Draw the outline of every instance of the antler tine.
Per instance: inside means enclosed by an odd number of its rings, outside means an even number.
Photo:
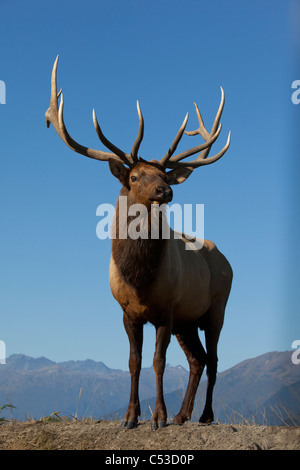
[[[203,150],[212,145],[219,135],[221,131],[222,125],[220,125],[216,133],[208,140],[202,144],[198,146],[176,155],[169,160],[170,164],[172,161],[172,163],[179,162],[179,161],[188,157],[202,151]]]
[[[51,89],[50,102],[50,106],[45,113],[47,127],[49,128],[50,126],[51,121],[53,125],[56,129],[54,122],[58,128],[58,99],[62,91],[62,88],[58,94],[57,91],[57,85],[56,80],[57,68],[58,60],[59,56],[57,55],[56,59],[53,66],[51,78]]]
[[[168,151],[162,158],[159,163],[163,166],[166,166],[167,163],[175,151],[181,139],[186,127],[188,120],[189,114],[187,113],[183,122],[171,146]]]
[[[207,139],[207,136],[209,136],[205,128],[201,114],[197,105],[195,101],[194,103],[199,123],[199,128],[193,131],[185,131],[185,134],[190,136],[194,136],[200,134],[202,135],[202,137]]]
[[[184,152],[171,158],[168,163],[168,168],[175,168],[178,166],[188,166],[192,168],[196,168],[200,166],[212,163],[216,161],[222,157],[229,147],[231,134],[229,133],[227,141],[223,149],[214,156],[209,158],[207,158],[213,143],[220,133],[222,125],[219,125],[225,102],[225,96],[222,86],[221,89],[221,100],[210,134],[205,128],[201,114],[196,103],[194,102],[199,123],[199,128],[194,131],[185,131],[185,134],[192,136],[200,134],[206,142],[202,148],[198,147],[198,151],[195,151],[196,147],[190,151]],[[190,162],[182,163],[179,162],[188,156],[197,153],[202,150],[198,157],[194,160]]]
[[[131,155],[126,154],[120,149],[110,142],[103,134],[98,122],[95,111],[93,108],[93,121],[95,129],[100,140],[103,144],[115,154],[119,156],[124,163],[130,166],[133,164],[132,160],[130,156]]]
[[[130,165],[129,160],[125,159],[119,155],[116,154],[93,149],[86,147],[76,142],[69,134],[66,128],[63,117],[64,100],[63,98],[62,89],[57,94],[57,69],[59,56],[57,56],[53,66],[51,78],[51,89],[50,106],[45,113],[47,128],[51,122],[59,136],[72,150],[78,153],[91,158],[102,161],[107,161],[112,158],[127,164]],[[59,95],[61,98],[60,104],[58,107],[58,101]]]
[[[222,150],[221,150],[215,155],[211,157],[207,158],[198,158],[192,161],[188,162],[183,162],[179,161],[175,162],[171,161],[168,162],[168,168],[173,169],[180,167],[189,167],[194,169],[199,167],[200,166],[207,165],[213,163],[221,158],[229,148],[231,139],[231,132],[229,132],[226,144],[225,145]]]
[[[138,162],[138,151],[143,138],[144,132],[144,122],[142,113],[140,108],[139,101],[137,101],[137,108],[139,120],[139,125],[138,134],[135,141],[134,142],[131,153],[131,156],[134,162]]]
[[[221,91],[221,100],[210,134],[206,129],[204,125],[202,117],[198,107],[196,103],[194,103],[199,123],[199,128],[194,131],[186,131],[185,133],[192,136],[199,134],[207,141],[215,132],[219,124],[222,114],[225,102],[225,98],[224,91],[222,87],[220,87]],[[206,159],[211,151],[211,146],[206,149],[202,151],[198,158],[198,160]]]
[[[199,134],[206,140],[208,140],[211,135],[215,133],[218,127],[219,123],[223,110],[225,102],[225,98],[224,91],[222,87],[220,87],[221,91],[221,99],[219,107],[210,133],[207,131],[204,125],[202,117],[199,109],[196,103],[194,102],[199,123],[199,128],[194,131],[185,131],[186,136],[187,135],[192,136]]]

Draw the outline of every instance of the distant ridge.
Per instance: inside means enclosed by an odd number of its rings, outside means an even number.
[[[23,354],[13,354],[7,359],[7,363],[6,365],[8,369],[15,370],[25,371],[32,370],[37,370],[54,365],[56,363],[44,357],[34,358],[27,356]],[[1,368],[0,371],[1,374]]]
[[[13,411],[13,418],[20,420],[30,418],[39,419],[56,411],[65,416],[90,417],[97,419],[103,417],[122,418],[128,404],[130,388],[130,372],[116,369],[111,369],[102,362],[89,359],[82,361],[68,361],[57,363],[44,357],[34,358],[21,354],[13,354],[7,360],[6,365],[0,365],[0,404],[11,404],[16,407]],[[300,365],[294,365],[291,360],[292,351],[270,352],[254,358],[248,359],[219,374],[214,395],[215,419],[220,422],[270,424],[300,424]],[[189,375],[187,370],[180,366],[175,367],[167,365],[164,380],[165,398],[170,420],[178,412]],[[152,367],[141,369],[140,394],[143,419],[149,419],[155,403],[155,375]],[[196,398],[193,419],[198,419],[202,411],[206,386],[204,373]]]
[[[21,354],[14,354],[7,358],[6,365],[0,365],[0,404],[11,404],[15,407],[13,411],[13,418],[20,420],[30,418],[39,419],[44,416],[48,416],[55,411],[60,411],[62,415],[71,416],[99,418],[104,415],[125,405],[128,401],[130,389],[130,372],[110,368],[101,361],[97,362],[90,359],[82,361],[68,361],[57,363],[44,357],[34,358]],[[182,366],[174,367],[167,365],[165,375],[165,392],[170,392],[187,383],[188,373]],[[155,392],[155,375],[152,367],[141,370],[140,391],[141,399],[153,396]]]
[[[245,360],[233,367],[219,374],[214,393],[214,408],[215,420],[222,423],[251,424],[278,425],[300,425],[300,365],[293,364],[291,360],[291,351],[285,352],[270,352],[254,358]],[[172,418],[179,409],[183,398],[182,391],[179,390],[165,395],[166,406]],[[206,386],[205,381],[200,383],[195,402],[194,410],[192,419],[198,420],[204,406]],[[155,396],[141,402],[142,418],[145,420],[150,419],[155,402]],[[127,408],[115,412],[115,417],[121,417]]]

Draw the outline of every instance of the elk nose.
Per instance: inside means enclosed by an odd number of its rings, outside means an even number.
[[[172,200],[173,196],[173,192],[171,188],[167,186],[161,186],[156,189],[156,194],[158,198],[164,201],[170,202]]]

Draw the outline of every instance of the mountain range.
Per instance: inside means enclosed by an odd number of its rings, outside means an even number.
[[[130,375],[128,371],[108,368],[103,362],[98,362],[88,359],[84,361],[69,361],[57,363],[44,357],[34,358],[21,354],[14,354],[7,359],[6,364],[0,365],[0,405],[9,404],[14,406],[0,411],[0,416],[12,417],[18,420],[33,419],[49,416],[54,412],[59,412],[61,416],[100,419],[121,419],[127,408],[130,389]],[[246,360],[227,370],[218,374],[214,395],[214,404],[215,418],[218,422],[281,425],[300,425],[300,365],[294,365],[291,359],[292,351],[270,352],[254,358]],[[181,366],[166,365],[164,379],[165,400],[170,420],[179,410],[189,374],[187,370]],[[141,419],[150,419],[155,401],[155,375],[152,367],[142,369],[140,380]],[[203,376],[196,398],[192,419],[198,419],[202,411],[205,398],[206,381]]]

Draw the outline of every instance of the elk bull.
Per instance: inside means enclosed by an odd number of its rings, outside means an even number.
[[[167,347],[170,341],[171,333],[175,335],[188,360],[190,372],[187,388],[180,411],[172,421],[177,424],[182,424],[191,417],[196,391],[205,365],[208,379],[206,401],[200,422],[209,423],[213,422],[212,398],[217,372],[217,344],[223,323],[225,308],[231,288],[232,271],[229,263],[213,242],[204,239],[200,249],[188,249],[193,242],[187,236],[170,231],[170,239],[160,236],[151,239],[151,226],[165,221],[164,211],[151,211],[151,207],[166,204],[172,200],[172,185],[183,183],[196,168],[215,162],[223,156],[230,144],[230,133],[223,149],[215,155],[208,158],[211,147],[221,131],[219,124],[224,105],[224,93],[221,87],[221,102],[210,133],[205,129],[199,109],[195,103],[199,124],[197,131],[185,132],[188,118],[187,114],[169,150],[159,161],[153,160],[148,162],[138,157],[138,151],[143,137],[144,127],[143,117],[138,102],[139,130],[130,154],[125,153],[109,141],[102,133],[94,111],[93,118],[95,128],[100,140],[111,152],[104,152],[82,146],[72,139],[65,126],[63,116],[64,101],[61,91],[57,93],[56,75],[58,61],[57,57],[52,70],[50,107],[45,114],[48,128],[51,122],[57,133],[72,150],[85,156],[102,161],[108,161],[111,172],[122,184],[121,196],[126,196],[128,211],[133,204],[140,203],[147,208],[147,227],[149,237],[135,239],[118,237],[112,240],[112,250],[109,275],[112,294],[123,309],[123,319],[130,345],[129,367],[131,376],[131,389],[129,405],[122,423],[123,427],[131,428],[137,425],[140,408],[138,388],[142,354],[143,325],[149,321],[156,327],[156,340],[153,364],[156,377],[156,401],[151,423],[152,430],[166,425],[167,415],[163,394],[163,377]],[[205,142],[184,152],[173,155],[184,132],[189,135],[201,134]],[[198,328],[204,330],[206,347],[205,352],[198,335]],[[199,154],[193,161],[181,161],[194,154]],[[117,223],[120,218],[118,201],[115,216]],[[129,224],[131,218],[127,214],[125,224]]]

